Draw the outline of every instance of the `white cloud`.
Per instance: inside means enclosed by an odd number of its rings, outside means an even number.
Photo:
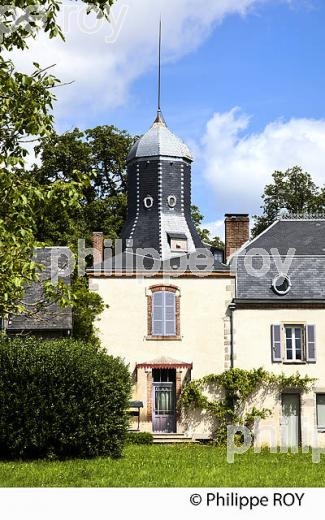
[[[64,129],[65,124],[81,123],[91,109],[98,111],[103,107],[113,108],[126,102],[130,84],[147,70],[154,66],[157,60],[157,37],[159,14],[163,15],[163,54],[165,60],[176,60],[201,44],[209,36],[214,24],[222,22],[225,16],[234,14],[244,15],[255,5],[272,0],[119,0],[112,9],[112,23],[98,22],[93,15],[85,17],[85,6],[64,0],[64,9],[60,16],[66,36],[66,43],[56,39],[50,40],[42,34],[35,41],[31,41],[29,51],[15,52],[15,59],[21,70],[29,70],[34,60],[45,66],[56,63],[55,74],[66,82],[75,80],[74,84],[56,90],[59,100],[56,108],[60,130]],[[109,37],[110,43],[105,40]]]
[[[224,237],[224,221],[225,220],[222,219],[211,222],[205,223],[202,226],[210,231],[211,237],[219,236],[219,237],[223,239]]]
[[[225,113],[215,113],[207,124],[206,132],[202,140],[200,157],[204,164],[204,176],[215,190],[218,200],[218,206],[221,212],[258,212],[261,201],[260,197],[266,184],[271,180],[271,175],[274,170],[285,170],[297,164],[309,172],[319,185],[323,185],[325,181],[325,120],[301,119],[280,120],[269,123],[260,133],[249,133],[250,117],[245,114],[238,108],[234,108],[230,111]]]

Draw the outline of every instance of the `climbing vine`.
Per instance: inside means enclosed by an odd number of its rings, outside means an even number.
[[[234,424],[241,424],[251,429],[256,419],[263,419],[271,414],[271,410],[264,408],[249,407],[249,399],[262,388],[265,392],[277,389],[280,391],[287,388],[292,388],[302,391],[307,391],[316,380],[307,376],[302,376],[298,373],[288,376],[283,374],[277,375],[268,372],[261,368],[250,370],[246,370],[235,368],[226,371],[220,374],[212,374],[188,383],[183,390],[179,401],[179,405],[186,415],[193,409],[207,412],[216,421],[216,430],[214,436],[217,444],[222,444],[226,441],[227,425]],[[206,396],[218,392],[218,398],[212,399]]]

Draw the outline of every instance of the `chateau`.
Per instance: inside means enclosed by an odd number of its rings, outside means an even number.
[[[99,323],[100,339],[110,354],[121,357],[128,363],[133,379],[133,398],[140,407],[139,430],[165,434],[177,434],[192,438],[208,438],[212,433],[205,418],[186,420],[177,411],[177,401],[187,381],[235,367],[249,369],[262,367],[273,373],[308,375],[316,380],[313,390],[307,393],[288,388],[263,398],[263,404],[274,410],[272,415],[260,423],[259,442],[279,445],[284,431],[290,445],[325,443],[325,219],[316,217],[295,217],[283,213],[270,227],[254,240],[249,241],[249,217],[242,214],[226,214],[225,219],[225,256],[202,242],[191,219],[191,173],[192,155],[187,146],[169,130],[159,109],[151,129],[135,143],[127,158],[128,190],[128,217],[121,235],[122,249],[115,257],[104,258],[103,234],[95,233],[96,264],[88,272],[90,288],[100,294],[107,306]],[[257,406],[262,397],[256,396]]]

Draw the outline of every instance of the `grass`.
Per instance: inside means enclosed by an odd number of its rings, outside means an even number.
[[[325,458],[321,458],[320,464],[312,464],[311,453],[303,454],[271,454],[266,451],[256,455],[252,450],[243,455],[235,456],[235,464],[226,463],[226,449],[207,446],[139,446],[134,445],[126,447],[123,458],[116,460],[101,458],[90,460],[72,460],[61,462],[36,461],[32,462],[0,462],[0,486],[5,487],[229,487],[308,487],[325,487]]]

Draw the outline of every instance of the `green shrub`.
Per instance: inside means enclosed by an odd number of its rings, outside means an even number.
[[[89,457],[104,455],[119,457],[125,441],[128,424],[127,410],[130,397],[130,376],[127,368],[120,359],[108,356],[105,351],[97,346],[69,339],[44,341],[34,338],[27,339],[0,339],[0,458]]]
[[[127,443],[130,444],[152,444],[153,442],[153,436],[151,433],[145,432],[129,432],[127,436]]]

